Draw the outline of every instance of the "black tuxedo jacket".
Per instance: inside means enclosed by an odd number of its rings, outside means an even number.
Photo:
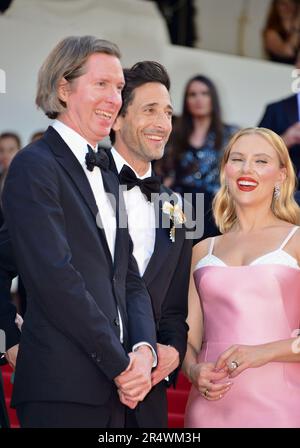
[[[181,364],[185,356],[187,339],[187,332],[188,328],[186,323],[188,290],[193,240],[185,238],[186,232],[185,227],[176,229],[175,242],[170,241],[169,228],[163,228],[161,224],[156,230],[156,234],[154,251],[143,276],[146,285],[151,298],[157,330],[157,341],[162,344],[173,346],[178,350]],[[136,418],[140,427],[167,427],[167,417],[166,380],[162,382],[152,389],[145,399],[136,409]],[[110,168],[117,174],[117,169],[110,151],[106,150],[110,159]],[[161,185],[160,193],[172,194],[171,190]],[[160,206],[158,211],[160,215],[157,221],[162,224],[162,207]],[[175,385],[177,370],[170,378],[170,382]],[[191,208],[187,203],[186,208]]]
[[[268,128],[281,135],[292,125],[299,121],[297,95],[293,95],[289,97],[277,102],[272,103],[267,106],[263,116],[259,124],[260,127]],[[290,156],[295,167],[296,173],[299,180],[300,176],[300,145],[295,145],[289,149]]]
[[[114,261],[113,263],[103,229],[98,227],[96,221],[98,211],[94,197],[85,173],[70,149],[53,128],[49,127],[43,138],[27,147],[16,156],[11,165],[3,193],[3,209],[19,272],[23,279],[27,294],[27,310],[23,326],[15,376],[13,404],[29,401],[64,401],[109,406],[109,399],[114,387],[113,379],[129,365],[127,353],[136,342],[145,341],[155,346],[155,330],[151,305],[144,283],[138,273],[138,269],[132,253],[132,245],[127,229],[117,228]],[[106,191],[114,194],[118,206],[118,181],[115,175],[108,171],[102,171],[103,182]],[[120,343],[120,323],[118,317],[117,306],[121,313],[124,330],[124,344]]]

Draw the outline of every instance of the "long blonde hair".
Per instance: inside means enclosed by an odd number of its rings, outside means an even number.
[[[224,152],[220,169],[220,188],[213,201],[213,212],[215,221],[221,233],[228,232],[236,222],[237,218],[234,202],[225,183],[225,166],[229,158],[232,147],[239,138],[245,135],[259,135],[269,142],[275,150],[279,158],[280,166],[286,168],[286,178],[281,186],[280,195],[278,199],[273,198],[271,206],[273,212],[276,217],[280,219],[296,225],[300,224],[300,209],[294,198],[294,194],[296,186],[296,178],[293,166],[286,146],[282,139],[275,133],[269,129],[254,127],[240,130],[230,140]]]

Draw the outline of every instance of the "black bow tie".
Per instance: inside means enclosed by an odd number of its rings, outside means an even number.
[[[123,165],[122,169],[119,175],[120,185],[126,185],[128,190],[132,189],[136,186],[139,186],[142,193],[146,195],[148,201],[151,201],[151,193],[159,193],[160,191],[161,180],[159,176],[153,176],[142,179],[137,178],[133,170],[127,165]]]
[[[94,167],[97,166],[102,169],[107,170],[109,166],[109,160],[107,155],[104,150],[99,147],[96,153],[89,144],[88,146],[87,144],[88,152],[86,155],[85,160],[87,168],[89,171],[93,171]]]

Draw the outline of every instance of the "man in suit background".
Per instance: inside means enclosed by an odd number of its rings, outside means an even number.
[[[155,330],[150,299],[138,271],[127,228],[119,228],[120,214],[124,212],[116,176],[109,171],[106,155],[97,150],[97,142],[108,135],[121,105],[121,93],[124,83],[118,48],[112,43],[89,36],[64,38],[52,51],[40,69],[36,102],[49,118],[55,119],[42,138],[22,150],[13,161],[6,179],[3,195],[4,214],[15,258],[27,292],[27,308],[16,366],[13,400],[22,427],[116,427],[124,425],[125,405],[134,407],[151,389],[151,370],[155,363]]]
[[[259,124],[259,127],[269,128],[281,136],[289,150],[290,156],[295,168],[296,174],[299,182],[300,174],[300,106],[300,97],[298,93],[268,105]]]
[[[152,375],[152,383],[154,387],[133,412],[127,410],[127,427],[167,427],[167,405],[166,392],[167,382],[165,378],[169,377],[169,383],[175,383],[174,371],[178,369],[185,355],[186,347],[187,327],[186,323],[188,283],[192,246],[192,240],[186,238],[185,228],[176,229],[175,242],[170,241],[170,228],[162,228],[162,208],[150,201],[150,192],[171,195],[172,191],[161,185],[152,171],[151,162],[161,158],[171,131],[172,107],[169,93],[170,85],[169,77],[163,66],[155,62],[146,61],[137,63],[130,69],[124,69],[125,86],[122,92],[123,105],[110,133],[113,146],[110,153],[111,167],[119,176],[120,183],[127,186],[124,196],[128,216],[129,230],[134,246],[133,253],[138,263],[139,271],[145,282],[151,298],[157,328],[158,352],[158,364]],[[154,223],[161,223],[156,229]]]

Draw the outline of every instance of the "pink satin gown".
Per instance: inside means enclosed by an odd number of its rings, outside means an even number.
[[[221,353],[234,344],[256,345],[293,337],[296,329],[299,329],[300,311],[300,270],[296,260],[282,249],[298,228],[294,227],[280,247],[280,248],[254,260],[250,265],[237,267],[228,266],[212,253],[214,241],[213,239],[209,254],[198,262],[194,272],[195,283],[202,302],[204,317],[204,342],[198,358],[199,362],[215,362]],[[187,405],[185,419],[185,427],[189,428],[198,427],[225,428],[251,427],[255,428],[264,427],[300,427],[300,363],[272,362],[258,368],[249,368],[232,380],[233,384],[231,388],[222,399],[215,401],[208,401],[192,386]]]

